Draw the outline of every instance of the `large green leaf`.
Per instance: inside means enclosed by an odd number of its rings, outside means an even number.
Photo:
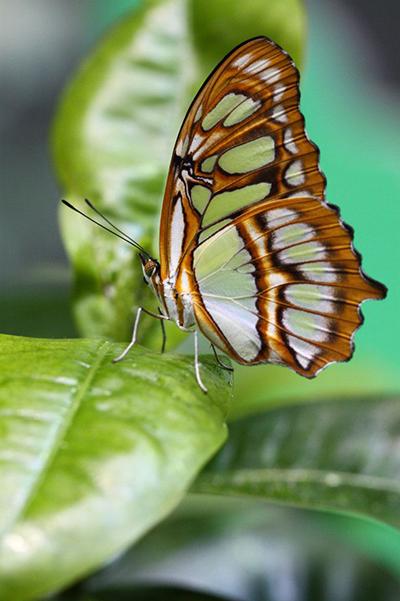
[[[195,90],[200,86],[209,68],[217,63],[235,44],[255,35],[270,35],[289,50],[296,60],[300,59],[304,35],[304,18],[301,0],[254,0],[250,3],[209,2],[194,0],[145,0],[141,7],[121,21],[101,42],[78,72],[63,96],[53,128],[52,143],[55,164],[67,198],[75,201],[88,196],[119,225],[157,254],[158,215],[173,143],[181,122]],[[130,248],[63,207],[61,215],[63,237],[75,271],[75,313],[79,329],[86,336],[103,336],[116,340],[126,340],[131,326],[132,308],[137,304],[155,302],[144,288],[140,267]],[[147,344],[157,338],[159,329],[154,321],[144,321],[143,339]],[[179,333],[174,327],[169,337],[172,345]]]
[[[233,424],[228,443],[197,482],[193,490],[205,493],[243,495],[292,505],[317,509],[346,512],[372,517],[396,525],[400,525],[400,415],[398,398],[376,399],[365,398],[346,402],[315,404],[304,406],[295,406],[240,420]]]
[[[121,345],[93,340],[61,340],[54,341],[3,336],[0,343],[0,466],[0,598],[4,601],[31,599],[59,587],[98,566],[123,549],[166,515],[180,500],[196,473],[222,443],[226,434],[224,419],[229,392],[227,381],[206,361],[202,369],[210,392],[207,396],[196,386],[191,358],[157,354],[138,347],[121,363],[112,365],[111,360],[121,349]]]

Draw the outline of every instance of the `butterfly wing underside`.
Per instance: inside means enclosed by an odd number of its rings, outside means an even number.
[[[209,77],[191,105],[176,142],[170,168],[162,210],[160,230],[160,259],[162,280],[173,280],[178,290],[192,293],[196,323],[208,338],[237,361],[250,364],[271,362],[287,364],[303,375],[312,376],[329,363],[351,357],[353,333],[362,321],[358,306],[364,299],[384,297],[384,287],[365,276],[361,271],[359,256],[353,251],[351,230],[341,222],[338,211],[324,202],[325,179],[318,166],[319,150],[307,137],[299,104],[298,72],[289,56],[273,42],[265,38],[256,38],[240,46],[227,56]]]
[[[367,298],[381,298],[384,293],[381,285],[366,277],[360,270],[359,255],[353,250],[351,230],[340,221],[337,209],[312,196],[306,196],[265,202],[244,212],[194,250],[194,268],[198,285],[200,301],[196,303],[195,310],[199,326],[209,339],[240,363],[254,364],[268,362],[288,365],[304,376],[312,377],[328,364],[349,359],[353,351],[353,334],[362,322],[359,306]]]
[[[213,71],[195,98],[186,116],[176,142],[170,166],[163,203],[160,226],[160,258],[162,280],[175,272],[177,260],[191,246],[198,231],[216,223],[215,227],[233,212],[266,197],[275,198],[305,190],[318,197],[324,197],[325,179],[318,166],[318,149],[306,136],[303,117],[299,110],[299,74],[290,57],[274,43],[266,38],[256,38],[234,49]]]

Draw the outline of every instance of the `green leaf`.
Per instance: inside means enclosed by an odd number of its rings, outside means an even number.
[[[219,0],[213,3],[206,0],[193,0],[188,3],[194,43],[198,59],[202,67],[203,75],[206,76],[214,68],[216,63],[228,52],[237,45],[246,40],[259,35],[266,35],[285,48],[298,66],[302,65],[304,50],[306,22],[305,11],[302,0],[253,0],[247,3],[241,2],[234,3],[230,0]]]
[[[191,0],[148,0],[111,30],[81,67],[64,94],[53,126],[52,147],[56,168],[67,198],[73,202],[88,197],[116,223],[157,255],[158,219],[164,185],[174,141],[189,103],[207,73],[236,43],[257,35],[270,35],[289,50],[298,61],[302,52],[305,25],[301,0],[257,0],[247,3],[210,2]],[[150,308],[155,301],[143,285],[141,269],[130,247],[62,207],[61,218],[63,237],[75,271],[75,315],[79,329],[85,336],[104,336],[109,339],[124,340],[129,337],[133,308],[144,303]],[[159,344],[159,325],[148,319],[144,324],[142,339],[146,344]],[[173,326],[169,338],[172,347],[181,338],[181,333]]]
[[[393,601],[398,600],[400,533],[388,526],[352,517],[270,506],[258,500],[198,495],[188,497],[173,513],[128,552],[97,574],[80,583],[77,591],[91,593],[96,600],[104,591],[124,589],[131,591],[131,599],[136,599],[136,587],[153,583],[186,586],[245,601],[282,601],[282,595],[289,590],[291,595],[285,598],[307,601]],[[371,537],[371,529],[381,532],[380,537],[395,543],[393,550],[393,568],[385,569],[381,558],[376,552],[376,536]],[[370,536],[370,547],[361,550],[347,541],[356,525]],[[86,601],[86,597],[68,597],[56,601]]]
[[[224,419],[229,392],[228,384],[212,362],[205,361],[201,369],[209,390],[207,395],[201,392],[194,378],[192,358],[157,354],[141,348],[135,348],[122,363],[112,364],[111,359],[121,351],[121,345],[93,340],[42,340],[3,336],[0,340],[0,452],[1,474],[0,501],[0,598],[4,601],[23,601],[56,589],[97,567],[130,544],[171,511],[181,499],[196,473],[222,443],[226,434]]]
[[[351,513],[379,519],[390,524],[400,525],[400,415],[398,398],[352,400],[345,403],[314,404],[307,406],[295,406],[240,420],[232,425],[229,441],[208,469],[195,484],[194,490],[198,492],[229,495],[243,495],[291,505],[316,509]]]

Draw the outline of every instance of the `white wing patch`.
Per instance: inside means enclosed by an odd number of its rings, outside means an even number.
[[[286,86],[285,86],[281,84],[277,84],[274,89],[273,100],[276,103],[281,101],[286,90]]]
[[[172,222],[170,232],[170,264],[169,268],[170,276],[174,275],[177,269],[181,257],[182,245],[184,234],[184,229],[185,225],[182,204],[180,199],[178,199],[175,205],[172,218]]]
[[[288,120],[285,109],[283,105],[277,104],[273,109],[271,113],[271,118],[280,123],[286,123]]]
[[[309,284],[294,284],[288,285],[285,291],[285,296],[288,301],[294,305],[313,311],[316,311],[322,313],[333,313],[335,308],[336,294],[335,289],[329,286],[325,286]]]
[[[285,147],[288,151],[289,152],[294,155],[298,153],[298,147],[294,141],[293,138],[293,133],[290,127],[287,127],[284,132],[284,143]],[[304,192],[301,193],[304,195]]]
[[[319,349],[313,345],[301,339],[297,338],[293,336],[288,336],[288,341],[290,346],[296,354],[296,358],[300,365],[306,370],[319,353]]]
[[[330,263],[326,261],[317,261],[309,264],[305,264],[300,267],[302,273],[306,279],[317,282],[328,283],[332,284],[338,281],[339,277],[339,269]]]
[[[264,215],[270,228],[289,223],[296,220],[298,216],[298,213],[292,210],[283,208],[281,209],[274,209],[267,211]]]
[[[203,300],[205,307],[215,323],[239,356],[246,361],[251,361],[256,358],[262,347],[262,343],[256,328],[258,319],[255,306],[253,307],[254,313],[226,298],[215,298],[204,295]]]
[[[322,244],[316,241],[313,241],[293,246],[279,252],[278,255],[279,260],[284,264],[292,264],[316,260],[320,260],[325,257],[326,253],[325,248]]]
[[[186,155],[188,149],[189,143],[189,138],[190,137],[186,136],[184,138],[180,138],[176,146],[175,151],[176,155],[182,158]]]
[[[260,59],[255,61],[251,64],[249,66],[245,67],[243,71],[246,73],[252,74],[257,73],[261,70],[266,68],[270,64],[271,60],[264,58],[266,59]]]
[[[301,160],[297,160],[290,164],[286,171],[284,176],[287,183],[292,186],[296,186],[304,184],[305,180],[305,175],[302,162]]]
[[[274,68],[270,68],[263,71],[259,74],[258,74],[261,80],[269,84],[275,83],[276,82],[280,79],[280,75],[281,73],[280,69]]]
[[[232,63],[232,66],[238,67],[240,69],[244,67],[252,58],[252,54],[251,53],[247,53],[240,56]]]
[[[263,346],[256,326],[258,321],[257,298],[257,288],[255,279],[251,272],[236,269],[238,265],[251,261],[251,255],[243,246],[243,242],[236,228],[231,225],[216,233],[200,245],[194,252],[194,271],[204,305],[209,314],[226,339],[244,361],[253,361]]]

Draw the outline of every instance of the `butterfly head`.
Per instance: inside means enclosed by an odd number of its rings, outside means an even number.
[[[158,279],[159,275],[159,270],[160,266],[158,262],[154,259],[145,254],[139,253],[139,255],[142,265],[143,274],[146,284],[150,285]]]

